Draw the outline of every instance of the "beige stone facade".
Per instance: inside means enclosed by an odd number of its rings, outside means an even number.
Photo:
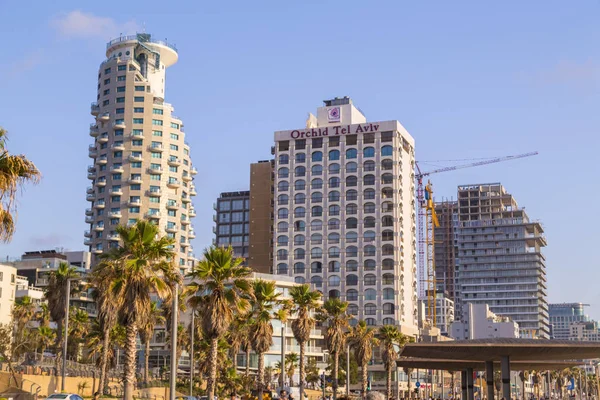
[[[149,34],[139,34],[133,36],[121,37],[108,43],[106,53],[107,59],[100,65],[97,84],[98,90],[97,101],[91,104],[91,113],[97,120],[90,125],[90,135],[95,141],[88,149],[92,163],[88,168],[88,177],[92,184],[87,190],[87,197],[91,206],[86,212],[86,222],[90,224],[90,230],[85,233],[85,244],[89,246],[93,254],[97,255],[118,244],[118,236],[114,229],[120,224],[132,224],[138,219],[147,218],[158,224],[164,234],[175,239],[176,261],[182,271],[190,267],[194,258],[190,240],[196,237],[190,220],[196,215],[191,200],[197,194],[192,178],[197,172],[192,165],[189,146],[185,141],[185,134],[182,120],[174,114],[174,107],[165,101],[165,70],[178,60],[177,50],[170,44],[154,40]]]

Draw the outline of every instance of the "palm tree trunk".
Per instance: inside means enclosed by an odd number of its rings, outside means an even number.
[[[339,367],[339,359],[337,351],[334,355],[334,364],[332,382],[333,396],[333,400],[336,400],[337,396],[338,381]]]
[[[149,365],[150,345],[150,340],[149,336],[146,340],[145,346],[144,357],[144,383],[148,384],[149,378]]]
[[[103,339],[101,359],[99,380],[98,391],[106,395],[105,388],[108,386],[107,374],[108,359],[110,342],[110,330],[105,327],[103,334]]]
[[[361,396],[363,400],[366,399],[367,391],[368,374],[367,367],[367,363],[364,363],[361,368],[362,374],[361,392]]]
[[[264,375],[264,354],[262,353],[258,353],[258,367],[257,376],[258,396],[258,400],[262,400],[263,398]]]
[[[218,342],[218,338],[211,338],[211,344],[209,356],[209,364],[210,372],[207,381],[207,392],[209,400],[213,400],[215,391],[217,370],[217,362]]]
[[[305,343],[303,340],[300,344],[299,342],[300,347],[299,372],[299,386],[300,400],[304,400],[305,368],[304,360],[305,354]]]
[[[247,378],[249,377],[250,367],[250,346],[247,346],[245,351],[246,357],[245,373],[245,377]]]
[[[63,327],[63,320],[61,319],[57,321],[56,320],[57,326],[57,333],[55,347],[55,369],[57,376],[61,376],[60,365],[61,356],[62,352],[61,352],[63,332],[62,333]]]
[[[407,370],[407,380],[408,398],[410,399],[412,398],[411,383],[411,371],[409,370]]]
[[[386,393],[387,399],[391,399],[393,397],[392,394],[392,370],[390,365],[386,365]]]
[[[136,349],[137,327],[136,325],[131,323],[126,326],[126,339],[124,353],[125,358],[124,363],[123,381],[124,391],[123,400],[133,400],[133,393],[135,381],[136,365]]]

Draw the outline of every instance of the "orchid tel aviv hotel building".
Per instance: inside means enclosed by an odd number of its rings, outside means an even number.
[[[175,240],[176,261],[182,271],[189,268],[194,260],[190,240],[196,237],[190,220],[196,215],[190,199],[197,194],[192,179],[197,172],[192,165],[189,146],[186,142],[182,120],[174,115],[173,106],[165,102],[165,69],[177,62],[178,54],[174,46],[165,42],[154,40],[148,33],[116,38],[107,44],[106,54],[107,58],[99,67],[97,87],[97,101],[91,104],[91,114],[97,119],[90,125],[90,136],[94,138],[94,143],[89,146],[89,156],[93,162],[88,168],[88,177],[92,184],[87,190],[87,199],[92,205],[86,211],[86,223],[90,223],[90,230],[85,232],[85,243],[95,255],[118,245],[118,236],[114,230],[120,224],[132,224],[138,219],[147,218],[155,222],[164,233]]]
[[[274,235],[274,274],[293,276],[297,283],[309,283],[327,298],[338,297],[349,302],[349,313],[371,325],[397,324],[406,334],[417,334],[416,227],[414,177],[414,140],[398,121],[367,122],[366,118],[348,97],[326,100],[323,107],[318,108],[316,117],[310,113],[305,128],[275,132]]]

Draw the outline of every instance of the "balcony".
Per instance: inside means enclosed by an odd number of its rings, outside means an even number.
[[[196,215],[195,209],[193,208],[192,207],[189,211],[189,217],[195,217]]]
[[[110,118],[110,113],[106,112],[99,115],[98,115],[97,119],[101,121],[108,121]]]
[[[128,203],[129,206],[140,206],[141,204],[141,200],[139,199],[132,199],[134,200],[129,200]]]
[[[117,151],[124,151],[125,149],[125,147],[123,143],[115,143],[111,145],[111,149]]]
[[[110,190],[110,194],[112,195],[116,195],[120,196],[123,195],[123,191],[122,188],[111,188]]]
[[[196,196],[197,194],[196,189],[195,191],[195,187],[192,186],[190,189],[190,196]]]
[[[143,136],[143,132],[135,131],[129,134],[129,136],[130,138],[135,139],[143,139],[144,135]]]
[[[171,179],[167,182],[167,186],[170,188],[172,188],[176,189],[180,187],[181,187],[181,183],[177,180],[175,179]]]
[[[142,177],[140,176],[133,176],[128,179],[128,183],[133,184],[141,184],[142,182]]]
[[[184,216],[182,216],[180,220],[181,224],[184,225],[189,225],[190,223],[190,221],[188,217]]]
[[[107,164],[107,157],[108,156],[104,155],[96,159],[96,163],[102,165]]]
[[[90,111],[91,115],[96,116],[100,113],[100,107],[98,103],[97,102],[93,102],[92,104],[91,102]]]
[[[130,154],[129,159],[130,162],[139,162],[143,161],[143,157],[142,154]]]
[[[113,234],[109,234],[107,237],[108,240],[111,241],[118,241],[120,239],[119,234],[115,234],[117,233]]]
[[[90,239],[85,239],[84,242],[83,242],[85,246],[91,246],[92,244],[92,240]]]
[[[118,120],[114,122],[113,123],[112,125],[113,129],[124,129],[126,128],[126,124],[125,124],[124,120]]]
[[[123,166],[116,165],[118,166],[111,166],[110,171],[116,173],[123,173],[124,171],[124,170]]]
[[[181,201],[184,203],[190,203],[191,201],[191,199],[190,198],[186,196],[182,196]]]
[[[185,182],[189,182],[193,180],[192,176],[190,175],[184,175],[183,174],[182,179]]]
[[[92,180],[96,179],[96,173],[95,171],[93,172],[88,172],[87,177],[88,179]]]
[[[93,237],[92,236],[92,233],[89,231],[84,231],[84,237],[89,238]]]
[[[94,213],[92,209],[91,208],[87,208],[85,211],[85,215],[88,216],[93,216],[93,212]]]
[[[93,194],[94,192],[94,188],[91,186],[90,186],[86,188],[86,193],[89,194]]]
[[[102,178],[100,179],[96,182],[96,186],[101,187],[107,186],[106,185],[106,178]]]
[[[178,229],[179,228],[175,225],[173,226],[167,226],[166,228],[166,232],[173,233],[177,233]]]
[[[154,212],[150,211],[146,213],[146,217],[150,219],[159,219],[161,217],[161,213],[159,212]]]
[[[95,147],[94,145],[90,145],[88,149],[88,156],[91,158],[96,158],[98,156],[98,152]]]
[[[101,134],[97,139],[98,143],[107,143],[109,140],[109,138],[107,134]]]
[[[103,253],[103,252],[102,248],[94,248],[93,250],[92,248],[92,253],[95,254],[99,254]]]
[[[188,236],[190,239],[194,239],[196,236],[194,231],[189,231]]]
[[[97,232],[101,232],[104,231],[104,225],[94,225],[93,228],[93,230]]]
[[[162,173],[163,171],[162,167],[160,166],[150,166],[148,169],[149,172],[152,173]]]
[[[105,207],[105,202],[103,201],[99,201],[95,203],[94,203],[93,207],[97,209],[104,209]]]
[[[89,135],[92,137],[97,137],[99,134],[99,129],[98,125],[94,124],[90,124],[90,130]]]
[[[85,218],[85,222],[89,224],[93,223],[94,221],[94,217],[92,216],[88,216]]]
[[[198,171],[194,166],[192,169],[191,167],[190,174],[193,176],[197,174],[198,172]]]
[[[148,145],[148,150],[152,152],[162,152],[164,151],[164,147],[163,147],[162,143],[157,143],[159,144],[153,144],[149,146]]]
[[[95,194],[91,193],[92,194],[87,194],[86,199],[88,201],[95,201],[96,199],[96,198]]]
[[[148,189],[147,195],[153,197],[157,197],[161,195],[161,191],[160,188],[153,188],[149,190]]]
[[[180,159],[174,156],[171,156],[168,160],[168,165],[171,166],[181,166],[182,163]]]
[[[169,201],[166,206],[167,209],[170,210],[175,210],[179,209],[180,206],[179,203],[178,203],[174,201]]]

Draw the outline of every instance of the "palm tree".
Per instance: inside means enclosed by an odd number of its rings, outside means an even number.
[[[87,312],[83,310],[72,307],[71,306],[70,311],[69,321],[70,319],[69,328],[69,336],[72,338],[69,342],[70,357],[74,357],[78,360],[79,347],[80,343],[84,337],[88,334],[89,330],[89,317]]]
[[[251,287],[248,278],[251,273],[250,269],[242,265],[243,259],[234,257],[232,247],[226,248],[212,246],[204,251],[203,259],[195,265],[189,275],[194,280],[190,286],[195,295],[188,301],[193,308],[203,311],[200,314],[200,322],[204,336],[210,341],[209,363],[210,367],[207,384],[207,392],[209,400],[214,398],[217,371],[219,339],[223,339],[236,314],[246,312],[249,308],[248,298],[251,292]]]
[[[25,296],[21,298],[16,300],[12,310],[13,321],[15,324],[15,328],[17,335],[22,336],[25,334],[25,328],[35,315],[36,305],[29,296]]]
[[[404,367],[403,370],[404,372],[407,376],[407,382],[408,398],[411,399],[412,397],[411,384],[411,380],[412,368],[410,368]],[[454,395],[454,387],[452,382],[452,392]]]
[[[253,348],[257,354],[258,360],[257,382],[258,390],[258,399],[263,399],[264,381],[264,354],[272,346],[273,328],[271,321],[274,316],[275,306],[279,304],[280,293],[277,292],[275,282],[257,279],[252,282],[252,291],[253,295],[252,306],[252,324],[250,328],[250,338]]]
[[[350,329],[349,336],[350,345],[354,348],[354,352],[355,358],[362,371],[362,383],[361,394],[363,399],[365,399],[367,394],[368,372],[367,370],[368,364],[371,360],[373,351],[373,346],[379,344],[379,340],[376,337],[376,331],[372,328],[367,326],[366,321],[362,320],[355,326]]]
[[[288,377],[290,387],[293,386],[293,376],[297,367],[298,367],[299,357],[297,353],[293,352],[292,352],[285,355],[285,369],[286,369],[285,373]]]
[[[36,335],[36,339],[40,348],[42,361],[45,352],[47,348],[51,346],[55,339],[56,334],[50,327],[46,326],[40,326],[37,331]]]
[[[21,189],[24,184],[28,182],[35,183],[39,182],[41,175],[36,166],[23,155],[13,155],[9,153],[6,147],[7,137],[7,133],[4,129],[0,128],[0,241],[7,242],[11,240],[15,230],[16,208],[15,200],[17,192]]]
[[[346,340],[346,330],[349,324],[349,318],[346,313],[349,302],[342,301],[338,298],[330,298],[323,304],[323,308],[320,312],[318,318],[327,324],[327,328],[325,332],[325,336],[326,344],[330,354],[333,359],[333,377],[332,382],[333,396],[333,400],[336,400],[338,384],[339,366],[339,354],[344,351]]]
[[[525,398],[525,381],[528,380],[529,380],[529,371],[524,371],[526,370],[519,372],[519,377],[522,383],[522,396],[524,400]]]
[[[393,398],[392,387],[392,372],[396,367],[396,361],[398,357],[398,353],[394,346],[398,346],[401,351],[405,344],[409,342],[409,338],[405,335],[401,333],[399,329],[395,326],[389,325],[385,325],[380,328],[378,334],[381,344],[381,351],[382,357],[386,371],[386,394],[388,399]]]
[[[124,400],[132,400],[136,367],[136,343],[138,331],[149,311],[152,303],[150,293],[155,293],[159,298],[164,299],[172,292],[175,285],[181,279],[173,260],[175,254],[172,249],[175,240],[165,237],[158,238],[159,230],[158,226],[146,220],[138,220],[134,226],[118,226],[116,229],[122,245],[102,255],[102,259],[109,262],[99,264],[100,269],[98,273],[102,276],[104,271],[110,275],[110,282],[109,289],[117,302],[117,317],[119,322],[125,329],[126,333],[124,371],[123,376]]]
[[[233,365],[237,367],[238,363],[237,361],[240,350],[244,350],[248,361],[250,350],[249,333],[249,325],[248,316],[245,314],[241,314],[236,316],[231,325],[227,334],[227,339],[230,346],[230,350],[229,355],[233,361]],[[247,368],[246,374],[248,374],[249,362],[245,363]]]
[[[41,303],[40,305],[39,303],[37,310],[35,314],[35,318],[39,324],[39,326],[49,326],[50,320],[50,312],[47,303]]]
[[[141,342],[145,347],[144,354],[144,383],[148,383],[149,379],[149,365],[150,345],[154,332],[156,326],[165,323],[165,318],[163,314],[163,310],[158,306],[156,301],[152,301],[150,307],[150,309],[145,318],[140,325],[139,334]]]
[[[292,322],[292,329],[294,336],[300,347],[299,375],[300,399],[303,400],[304,396],[305,374],[305,347],[310,338],[310,334],[315,325],[315,320],[311,315],[319,306],[319,301],[321,298],[321,293],[317,291],[312,291],[308,284],[292,287],[289,292],[292,302],[292,312],[297,316]]]

